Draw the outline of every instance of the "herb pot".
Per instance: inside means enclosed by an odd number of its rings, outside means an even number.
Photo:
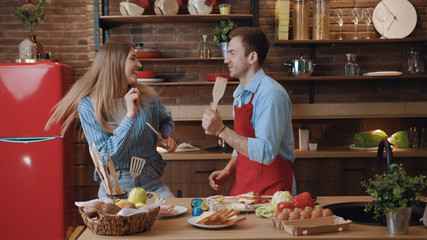
[[[406,208],[398,208],[395,213],[390,212],[390,211],[386,213],[387,225],[388,232],[393,235],[401,235],[408,234],[409,224],[410,221],[412,208],[408,207],[404,207]]]
[[[289,63],[285,63],[281,64],[284,66],[288,66],[290,67],[289,70],[290,75],[296,77],[303,77],[310,76],[313,72],[313,66],[315,65],[311,59],[304,59],[302,55],[300,58],[301,59],[296,59],[292,60],[291,59]]]

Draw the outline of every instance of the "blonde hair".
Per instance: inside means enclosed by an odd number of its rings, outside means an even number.
[[[85,96],[89,96],[94,105],[95,114],[100,125],[104,131],[110,133],[114,132],[113,123],[108,120],[108,113],[116,110],[117,107],[115,99],[123,97],[128,91],[127,85],[122,82],[126,81],[125,72],[125,68],[126,60],[130,51],[135,46],[130,43],[126,42],[107,42],[101,46],[92,65],[86,73],[78,80],[74,84],[67,94],[52,109],[53,113],[45,127],[47,131],[53,124],[58,123],[60,119],[64,120],[61,129],[61,135],[64,135],[68,128],[78,116],[78,104]],[[141,93],[139,98],[142,104],[146,104],[148,98],[152,98],[156,97],[156,93],[147,86],[139,83],[135,83],[130,87],[136,87]]]

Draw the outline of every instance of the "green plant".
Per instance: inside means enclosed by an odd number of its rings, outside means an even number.
[[[228,18],[226,21],[222,21],[219,23],[221,24],[216,26],[213,32],[213,40],[218,44],[216,45],[221,46],[221,42],[229,42],[230,40],[228,35],[233,29],[237,28],[237,24],[232,21]]]
[[[309,143],[316,143],[316,139],[314,138],[310,138]]]
[[[42,23],[47,17],[43,11],[42,12],[43,8],[52,0],[17,0],[17,1],[20,6],[19,8],[15,8],[15,17],[19,20],[25,25],[29,27],[30,33],[32,35],[34,35],[34,29],[37,24]]]
[[[367,188],[366,192],[375,199],[374,201],[366,204],[365,212],[369,212],[373,210],[374,215],[374,219],[377,219],[388,211],[395,213],[397,209],[411,206],[418,199],[423,196],[422,193],[423,189],[427,187],[427,183],[426,176],[422,175],[414,177],[408,176],[402,165],[394,163],[390,165],[390,173],[376,174],[373,179],[365,180],[360,183]]]

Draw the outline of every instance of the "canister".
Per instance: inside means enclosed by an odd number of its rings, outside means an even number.
[[[293,3],[293,39],[296,40],[308,40],[309,38],[309,32],[310,10],[310,1],[308,0],[294,0]]]
[[[330,15],[330,5],[329,0],[314,0],[313,5],[313,14],[312,35],[312,39],[315,40],[328,40],[329,38]]]

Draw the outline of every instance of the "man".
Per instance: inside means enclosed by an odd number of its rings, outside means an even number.
[[[224,169],[212,173],[209,177],[209,184],[214,190],[219,190],[222,185],[227,182],[232,175],[236,174],[230,195],[237,195],[251,192],[255,192],[264,195],[271,195],[278,191],[289,191],[295,194],[296,190],[292,167],[295,158],[294,147],[294,140],[291,119],[291,101],[285,89],[278,83],[264,73],[262,66],[269,49],[269,43],[263,31],[257,28],[243,27],[233,30],[230,34],[230,39],[227,56],[224,61],[228,66],[231,76],[239,79],[240,83],[233,94],[234,100],[233,105],[234,131],[223,124],[221,116],[219,112],[207,108],[202,118],[202,126],[208,134],[220,137],[234,148],[232,157]]]

